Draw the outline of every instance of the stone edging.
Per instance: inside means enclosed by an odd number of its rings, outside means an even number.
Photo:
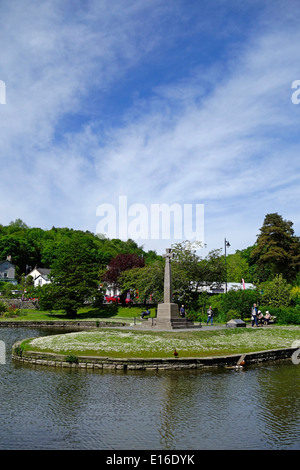
[[[78,362],[70,362],[66,361],[67,355],[62,355],[32,351],[22,351],[21,354],[17,354],[17,349],[24,340],[14,343],[12,350],[12,359],[23,363],[27,363],[35,365],[50,366],[59,368],[66,367],[86,369],[106,369],[121,370],[125,371],[130,370],[166,370],[199,369],[215,367],[225,367],[236,368],[268,361],[291,359],[293,352],[298,348],[289,348],[246,353],[242,355],[238,354],[226,356],[195,358],[150,358],[146,359],[142,358],[114,358],[90,356],[86,357],[81,355],[77,357]],[[241,358],[243,362],[240,364]]]
[[[0,327],[24,327],[37,328],[44,327],[49,328],[54,327],[63,328],[80,329],[108,327],[121,327],[129,325],[125,322],[119,322],[115,321],[109,322],[101,320],[97,321],[87,320],[89,321],[79,320],[81,321],[75,320],[60,321],[50,320],[30,321],[12,320],[0,320]]]

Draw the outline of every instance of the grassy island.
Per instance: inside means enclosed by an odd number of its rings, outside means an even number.
[[[118,358],[163,358],[172,357],[175,348],[180,357],[199,357],[228,355],[282,348],[290,348],[295,342],[300,340],[300,327],[291,327],[275,326],[268,328],[231,328],[205,331],[205,329],[176,332],[172,331],[144,331],[133,329],[99,328],[94,330],[60,334],[27,340],[22,343],[23,350],[46,352],[76,356],[92,356]]]

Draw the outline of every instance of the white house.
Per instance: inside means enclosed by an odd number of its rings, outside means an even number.
[[[32,276],[34,285],[34,287],[41,286],[51,283],[51,279],[49,278],[50,272],[52,270],[45,268],[38,268],[36,267],[27,275]]]
[[[226,284],[224,283],[207,283],[206,285],[200,286],[198,290],[201,291],[205,291],[211,294],[215,294],[224,293],[226,290]],[[228,282],[227,285],[227,291],[232,290],[242,290],[255,289],[255,286],[251,283]]]

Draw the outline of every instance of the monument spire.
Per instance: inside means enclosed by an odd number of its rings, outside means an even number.
[[[188,328],[193,326],[193,322],[186,318],[181,318],[179,314],[179,308],[176,303],[172,302],[173,298],[172,291],[172,276],[171,261],[174,257],[174,254],[172,253],[172,249],[168,248],[167,247],[166,252],[163,256],[165,259],[164,284],[164,302],[159,304],[157,310],[157,315],[155,319],[153,319],[152,326],[161,328],[165,329],[180,328]]]
[[[166,252],[167,253],[162,256],[165,258],[165,265],[164,286],[164,303],[168,304],[173,302],[172,301],[172,279],[171,262],[171,258],[173,258],[173,254],[171,249],[167,247]]]
[[[172,302],[172,280],[171,259],[173,258],[173,254],[171,249],[167,247],[166,252],[163,256],[165,259],[164,284],[164,302],[158,305],[157,315],[156,322],[156,326],[160,326],[166,328],[172,328],[174,320],[175,322],[180,320],[178,304]]]

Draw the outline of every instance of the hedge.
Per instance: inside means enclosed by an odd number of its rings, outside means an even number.
[[[271,316],[275,316],[276,318],[276,323],[279,324],[283,324],[287,325],[289,324],[300,325],[300,312],[299,308],[287,307],[277,307],[263,306],[259,306],[259,308],[262,312],[264,314],[267,310],[270,312]]]

